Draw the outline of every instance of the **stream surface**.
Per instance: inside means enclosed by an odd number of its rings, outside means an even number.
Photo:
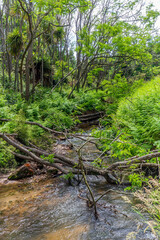
[[[99,202],[98,210],[99,218],[96,220],[92,209],[88,208],[85,200],[79,198],[79,194],[82,198],[86,198],[87,188],[82,184],[77,187],[69,186],[66,180],[62,178],[47,178],[43,176],[36,176],[27,180],[19,181],[9,182],[5,175],[0,182],[0,240],[113,240],[130,240],[134,239],[141,240],[149,240],[158,239],[152,232],[147,223],[150,220],[146,213],[143,217],[134,211],[133,206],[136,200],[132,194],[123,192],[123,187],[108,185],[102,177],[88,177],[88,180],[96,197],[97,198],[108,190],[111,189]],[[88,143],[83,150],[86,158],[96,158],[99,154],[94,144]],[[65,140],[58,143],[57,149],[63,153],[63,147],[67,144]],[[75,144],[79,146],[82,142],[74,138],[70,140]],[[66,153],[70,156],[75,157],[75,152],[71,150]]]

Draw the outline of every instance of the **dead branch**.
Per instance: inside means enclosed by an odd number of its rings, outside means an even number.
[[[0,138],[1,138],[11,145],[18,149],[27,156],[22,155],[21,157],[19,154],[19,158],[20,157],[27,160],[33,161],[49,166],[53,167],[65,174],[69,174],[67,173],[71,172],[74,174],[79,174],[83,175],[83,171],[79,171],[80,162],[76,161],[78,160],[71,159],[61,154],[59,154],[42,150],[35,147],[29,147],[22,144],[16,140],[11,136],[6,134],[0,133]],[[134,157],[130,160],[127,160],[113,163],[113,164],[107,167],[102,169],[92,165],[88,162],[84,163],[82,158],[82,160],[84,173],[88,175],[97,175],[104,177],[107,181],[108,183],[112,183],[117,184],[118,182],[117,175],[116,177],[115,173],[122,173],[126,171],[130,172],[134,169],[129,168],[133,165],[134,165],[136,170],[137,170],[143,167],[154,168],[158,168],[160,164],[146,162],[146,160],[149,160],[160,156],[160,152],[156,152],[154,153],[149,154],[139,157]],[[43,155],[46,157],[54,153],[54,163],[44,160],[46,159],[40,155]],[[87,142],[87,141],[80,147],[82,148]],[[17,152],[13,154],[18,156]]]
[[[110,167],[106,168],[111,171],[116,169],[118,167],[124,166],[128,166],[128,167],[132,164],[145,162],[146,160],[150,160],[154,158],[160,157],[160,152],[158,152],[149,154],[139,157],[136,157],[138,156],[131,158],[134,160],[126,160],[119,162],[113,163]]]
[[[41,124],[36,122],[26,121],[23,123],[31,125],[35,125],[38,126],[46,131],[51,132],[49,133],[59,134],[63,134],[63,132],[57,131],[44,126]],[[9,119],[2,119],[1,117],[0,121],[3,122],[9,122],[13,120]]]
[[[7,142],[9,144],[13,146],[17,149],[31,157],[32,161],[38,162],[38,163],[53,167],[59,170],[65,174],[67,174],[70,172],[77,174],[78,172],[78,165],[76,161],[72,160],[71,159],[59,154],[54,153],[54,156],[55,158],[60,160],[61,162],[65,167],[62,167],[60,164],[56,163],[51,163],[47,161],[46,161],[42,158],[38,157],[36,154],[47,156],[48,156],[53,153],[50,153],[46,152],[43,150],[39,150],[35,148],[31,148],[24,145],[20,143],[17,143],[17,141],[10,138],[5,135],[6,134],[0,133],[0,138],[1,138]],[[104,177],[109,180],[107,181],[112,181],[112,180],[108,174],[108,173],[107,169],[104,170],[90,165],[88,164],[83,164],[83,166],[86,173],[87,171],[87,175],[99,175]],[[70,168],[68,168],[69,165]],[[67,169],[66,168],[67,165]]]
[[[18,144],[14,141],[8,137],[4,134],[0,133],[0,137],[8,143],[21,151],[26,154],[30,156],[32,160],[33,159],[36,162],[41,164],[53,167],[57,169],[66,174],[68,174],[68,170],[67,172],[66,169],[65,169],[58,164],[54,163],[49,163],[51,162],[46,161],[43,159],[39,157],[33,153],[28,150],[24,147]]]
[[[87,202],[89,207],[92,207],[93,205],[94,209],[95,218],[98,219],[98,215],[96,202],[92,191],[90,187],[86,177],[85,170],[83,162],[81,153],[81,149],[84,147],[87,142],[87,141],[78,149],[77,150],[77,151],[79,159],[79,163],[82,175],[83,175],[83,177],[85,184],[87,187],[91,197],[92,201],[91,202],[89,198]]]
[[[23,123],[28,124],[34,126],[34,125],[39,127],[48,132],[56,135],[62,135],[66,136],[66,134],[67,134],[68,137],[78,137],[76,138],[83,137],[92,137],[89,135],[80,134],[65,133],[61,131],[57,131],[44,126],[42,124],[35,122],[30,121],[26,121]],[[10,122],[14,120],[10,119],[6,119],[0,118],[0,121],[3,122]]]

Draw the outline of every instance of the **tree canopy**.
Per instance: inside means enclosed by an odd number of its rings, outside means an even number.
[[[159,15],[158,11],[153,10],[153,4],[145,7],[142,0],[119,1],[115,0],[109,1],[102,0],[80,1],[51,1],[35,0],[31,1],[23,0],[15,0],[11,1],[3,1],[0,8],[1,34],[0,42],[1,46],[1,77],[3,86],[9,85],[24,96],[28,100],[35,91],[37,84],[51,88],[68,85],[72,87],[69,97],[71,97],[75,89],[86,88],[103,88],[108,81],[113,81],[118,74],[128,79],[138,74],[142,74],[145,79],[149,78],[152,74],[153,68],[151,69],[152,62],[158,57],[158,51],[153,49],[152,45],[158,38],[158,34],[154,26],[156,20]]]

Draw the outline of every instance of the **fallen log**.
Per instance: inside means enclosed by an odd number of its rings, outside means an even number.
[[[78,137],[91,137],[90,135],[84,134],[86,135],[82,134],[74,134],[65,132],[65,133],[61,131],[57,131],[44,126],[42,124],[35,122],[30,121],[26,121],[23,123],[28,124],[33,126],[37,126],[50,133],[57,135],[62,135],[66,137],[67,136],[68,138],[68,136],[80,138]],[[6,119],[0,118],[0,122],[10,122],[14,120],[11,119]],[[14,135],[12,134],[5,134],[8,135]],[[13,134],[16,135],[18,134]],[[85,139],[80,139],[83,140]]]
[[[126,160],[119,162],[113,163],[109,168],[108,166],[108,170],[110,170],[111,171],[116,169],[117,167],[124,166],[124,165],[130,167],[131,164],[140,163],[144,162],[144,161],[153,159],[154,158],[160,157],[160,152],[158,152],[149,154],[139,157],[135,156],[137,157],[132,157],[132,159]]]
[[[51,132],[49,133],[59,134],[63,134],[63,132],[57,131],[44,126],[42,124],[35,122],[30,121],[26,121],[23,123],[31,125],[35,125],[38,126],[46,131]],[[3,122],[9,122],[13,120],[11,119],[5,119],[1,118],[0,121]]]
[[[16,140],[6,135],[7,134],[0,133],[0,137],[4,140],[9,144],[13,146],[17,149],[27,155],[24,155],[13,152],[13,154],[24,159],[32,161],[48,166],[55,168],[60,171],[64,174],[68,174],[70,172],[77,174],[77,173],[81,174],[83,174],[79,172],[79,166],[78,161],[74,160],[71,159],[61,154],[53,153],[45,151],[41,149],[26,146],[20,143]],[[143,166],[144,167],[150,167],[159,168],[159,164],[151,163],[147,163],[146,160],[149,160],[153,158],[160,157],[160,152],[156,152],[139,157],[132,158],[128,160],[113,163],[113,164],[103,169],[101,168],[96,167],[87,163],[83,163],[84,170],[87,175],[98,175],[103,177],[110,183],[118,183],[118,179],[116,175],[116,173],[120,172],[121,173],[127,169],[131,172],[132,172],[132,168],[129,168],[134,164],[136,169],[140,168],[139,169]],[[45,159],[46,156],[47,157],[52,154],[54,154],[54,158],[53,161],[55,162],[50,162]],[[42,157],[43,154],[45,157]],[[35,155],[38,154],[39,156]]]
[[[32,148],[25,146],[22,144],[18,144],[16,140],[11,139],[4,134],[2,133],[0,133],[0,138],[2,138],[4,140],[9,144],[13,146],[17,149],[26,154],[31,158],[28,159],[27,157],[27,160],[33,161],[41,164],[55,168],[65,174],[67,174],[70,172],[74,173],[75,174],[79,173],[79,167],[77,162],[71,159],[59,154],[54,153],[54,157],[60,160],[62,162],[56,163],[52,163],[43,159],[43,158],[38,157],[35,153],[42,155],[48,156],[51,154],[49,153],[41,150],[35,149],[37,148]],[[96,175],[103,176],[108,182],[113,183],[114,181],[115,184],[117,180],[113,181],[112,176],[111,178],[111,173],[109,173],[107,169],[102,169],[86,164],[84,164],[84,170],[87,174],[88,175]],[[62,165],[63,163],[63,167]]]
[[[96,112],[94,113],[82,115],[79,115],[77,116],[80,121],[82,122],[86,122],[96,120],[103,116],[104,114],[104,112]]]
[[[0,133],[0,137],[8,143],[14,147],[18,149],[26,154],[32,158],[35,162],[49,166],[53,167],[65,173],[66,174],[68,174],[68,171],[67,171],[59,165],[55,163],[51,163],[39,157],[33,153],[28,150],[24,147],[20,145],[8,137],[4,134]]]
[[[24,155],[14,152],[12,152],[13,155],[21,159],[23,159],[29,161],[34,161],[34,159],[28,156]],[[54,163],[57,163],[64,164],[61,160],[54,158]],[[45,156],[50,156],[48,155],[47,155]],[[69,164],[68,165],[69,167]]]

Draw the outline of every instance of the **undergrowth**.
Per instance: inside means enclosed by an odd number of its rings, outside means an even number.
[[[78,93],[75,93],[72,99],[68,99],[68,94],[67,90],[60,93],[57,91],[51,92],[51,90],[46,88],[38,87],[34,96],[34,100],[32,97],[29,102],[27,102],[21,98],[20,94],[16,94],[13,90],[8,91],[2,88],[2,85],[0,88],[0,118],[6,119],[10,119],[13,121],[5,122],[0,122],[0,132],[9,133],[15,133],[18,135],[17,137],[22,143],[26,144],[30,141],[35,144],[41,145],[42,149],[46,144],[48,148],[51,143],[51,139],[47,133],[41,128],[37,126],[33,126],[25,124],[25,121],[31,121],[39,123],[49,128],[63,131],[71,128],[79,121],[75,116],[88,111],[103,111],[105,108],[103,100],[103,91],[96,92],[96,91],[86,93],[82,91]],[[7,167],[11,165],[15,165],[14,159],[9,154],[6,158],[8,150],[2,147],[4,151],[1,151],[0,160],[0,168]],[[8,158],[12,160],[8,162]]]
[[[106,126],[101,130],[94,130],[93,135],[101,139],[101,144],[100,148],[108,155],[117,161],[120,160],[126,159],[133,156],[141,156],[146,154],[151,153],[156,149],[160,149],[160,82],[160,78],[156,77],[155,79],[149,82],[145,82],[142,86],[138,87],[137,89],[128,96],[123,97],[118,103],[117,110],[114,114],[111,114],[110,119],[104,119],[101,126]],[[147,179],[145,175],[137,173],[135,176],[134,170],[131,169],[131,175],[129,176],[129,180],[132,185],[130,189],[135,189],[143,187],[144,178],[147,182]],[[154,158],[147,162],[153,163],[157,163],[158,159]]]
[[[136,155],[141,155],[149,152],[160,147],[160,90],[160,78],[158,77],[153,80],[144,84],[140,87],[132,94],[129,96],[125,97],[118,103],[118,107],[116,113],[111,115],[112,121],[111,123],[104,120],[103,124],[106,124],[106,128],[101,131],[95,131],[94,134],[95,135],[102,138],[102,146],[106,151],[110,151],[113,157],[124,158],[130,157]]]

